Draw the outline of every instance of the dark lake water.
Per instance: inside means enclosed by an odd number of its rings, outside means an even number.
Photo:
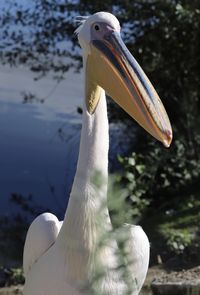
[[[58,85],[55,91],[51,91],[56,83],[50,76],[38,82],[34,82],[32,73],[25,69],[11,69],[3,66],[0,70],[0,214],[10,214],[18,208],[9,200],[12,193],[22,194],[25,197],[32,193],[34,203],[50,209],[55,213],[64,211],[75,169],[76,161],[78,150],[79,134],[81,118],[76,111],[77,106],[81,105],[82,88],[81,75],[71,73],[67,74],[65,81]],[[48,96],[44,104],[37,102],[22,104],[22,91],[32,92],[42,98]],[[49,97],[48,92],[52,92]],[[63,132],[58,132],[61,128]]]

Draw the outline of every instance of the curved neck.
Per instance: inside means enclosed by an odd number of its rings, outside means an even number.
[[[106,99],[104,90],[102,88],[100,95],[100,99],[94,114],[90,115],[87,111],[86,106],[86,97],[83,104],[83,117],[79,155],[77,168],[65,217],[59,236],[66,240],[67,245],[68,244],[73,241],[73,248],[75,243],[78,246],[89,248],[91,249],[96,243],[97,234],[98,228],[97,221],[99,213],[105,222],[105,228],[110,228],[111,225],[106,202],[107,200],[107,189],[108,167],[108,149],[109,145],[108,124]]]
[[[89,183],[95,182],[95,177],[97,173],[103,180],[107,182],[108,164],[108,147],[109,145],[108,128],[107,110],[105,94],[104,90],[102,90],[100,99],[97,107],[95,112],[92,116],[87,112],[86,107],[85,100],[83,106],[83,119],[79,152],[79,156],[78,160],[76,173],[72,189],[71,196],[76,195],[77,190],[81,189],[80,193],[83,194],[83,188],[88,187]]]

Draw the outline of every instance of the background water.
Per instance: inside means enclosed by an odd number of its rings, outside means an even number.
[[[78,149],[81,117],[76,111],[77,107],[82,105],[82,82],[80,74],[68,73],[64,81],[60,83],[55,87],[56,83],[50,75],[38,82],[34,82],[34,74],[24,68],[17,68],[1,67],[0,70],[0,213],[10,214],[17,208],[9,201],[11,193],[18,193],[27,196],[31,193],[35,203],[51,208],[55,213],[63,210],[66,206],[66,202],[73,176]],[[23,104],[22,91],[31,92],[42,98],[46,97],[46,101],[42,104],[38,102]],[[58,130],[62,128],[65,133],[64,140]],[[55,190],[52,194],[52,186]]]

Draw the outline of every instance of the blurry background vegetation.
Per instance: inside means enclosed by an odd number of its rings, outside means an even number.
[[[121,23],[123,37],[128,47],[145,71],[157,90],[166,108],[173,127],[174,139],[171,147],[166,149],[143,131],[109,100],[109,111],[110,121],[121,122],[127,125],[127,135],[137,132],[137,144],[129,147],[129,155],[125,158],[118,156],[121,167],[115,178],[119,186],[125,188],[123,195],[131,216],[132,222],[139,222],[144,228],[151,242],[151,263],[157,263],[161,258],[163,262],[167,261],[176,265],[193,265],[199,263],[200,225],[200,80],[200,38],[199,34],[200,24],[200,0],[168,0],[164,1],[156,0],[112,0],[102,1],[76,0],[33,0],[34,7],[25,9],[18,1],[14,1],[16,8],[15,12],[11,10],[4,10],[0,25],[3,29],[0,47],[0,62],[14,66],[24,64],[37,73],[38,80],[51,70],[59,83],[64,73],[72,67],[77,71],[81,69],[81,53],[76,38],[73,33],[76,27],[74,20],[75,15],[88,15],[98,11],[108,11],[115,14]],[[24,235],[18,237],[15,233],[15,238],[22,246]],[[0,236],[9,230],[3,231],[4,222],[1,222]],[[24,206],[22,200],[14,198],[18,203]],[[118,210],[110,210],[114,217]],[[23,208],[32,211],[28,204]],[[20,227],[18,219],[14,227]],[[123,223],[127,217],[125,213]],[[30,213],[36,214],[37,210]]]

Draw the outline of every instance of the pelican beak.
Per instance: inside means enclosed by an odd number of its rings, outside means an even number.
[[[166,147],[170,146],[172,139],[172,132],[171,125],[164,107],[158,95],[144,72],[127,48],[121,38],[120,33],[115,31],[111,31],[100,40],[95,40],[91,41],[91,52],[88,57],[86,67],[87,73],[90,77],[90,85],[86,88],[91,90],[91,86],[93,89],[97,84],[97,90],[99,86],[103,88],[108,95],[133,118],[148,132],[157,139],[163,143]],[[93,113],[98,102],[98,94],[95,100],[93,95],[88,103],[88,112]]]

